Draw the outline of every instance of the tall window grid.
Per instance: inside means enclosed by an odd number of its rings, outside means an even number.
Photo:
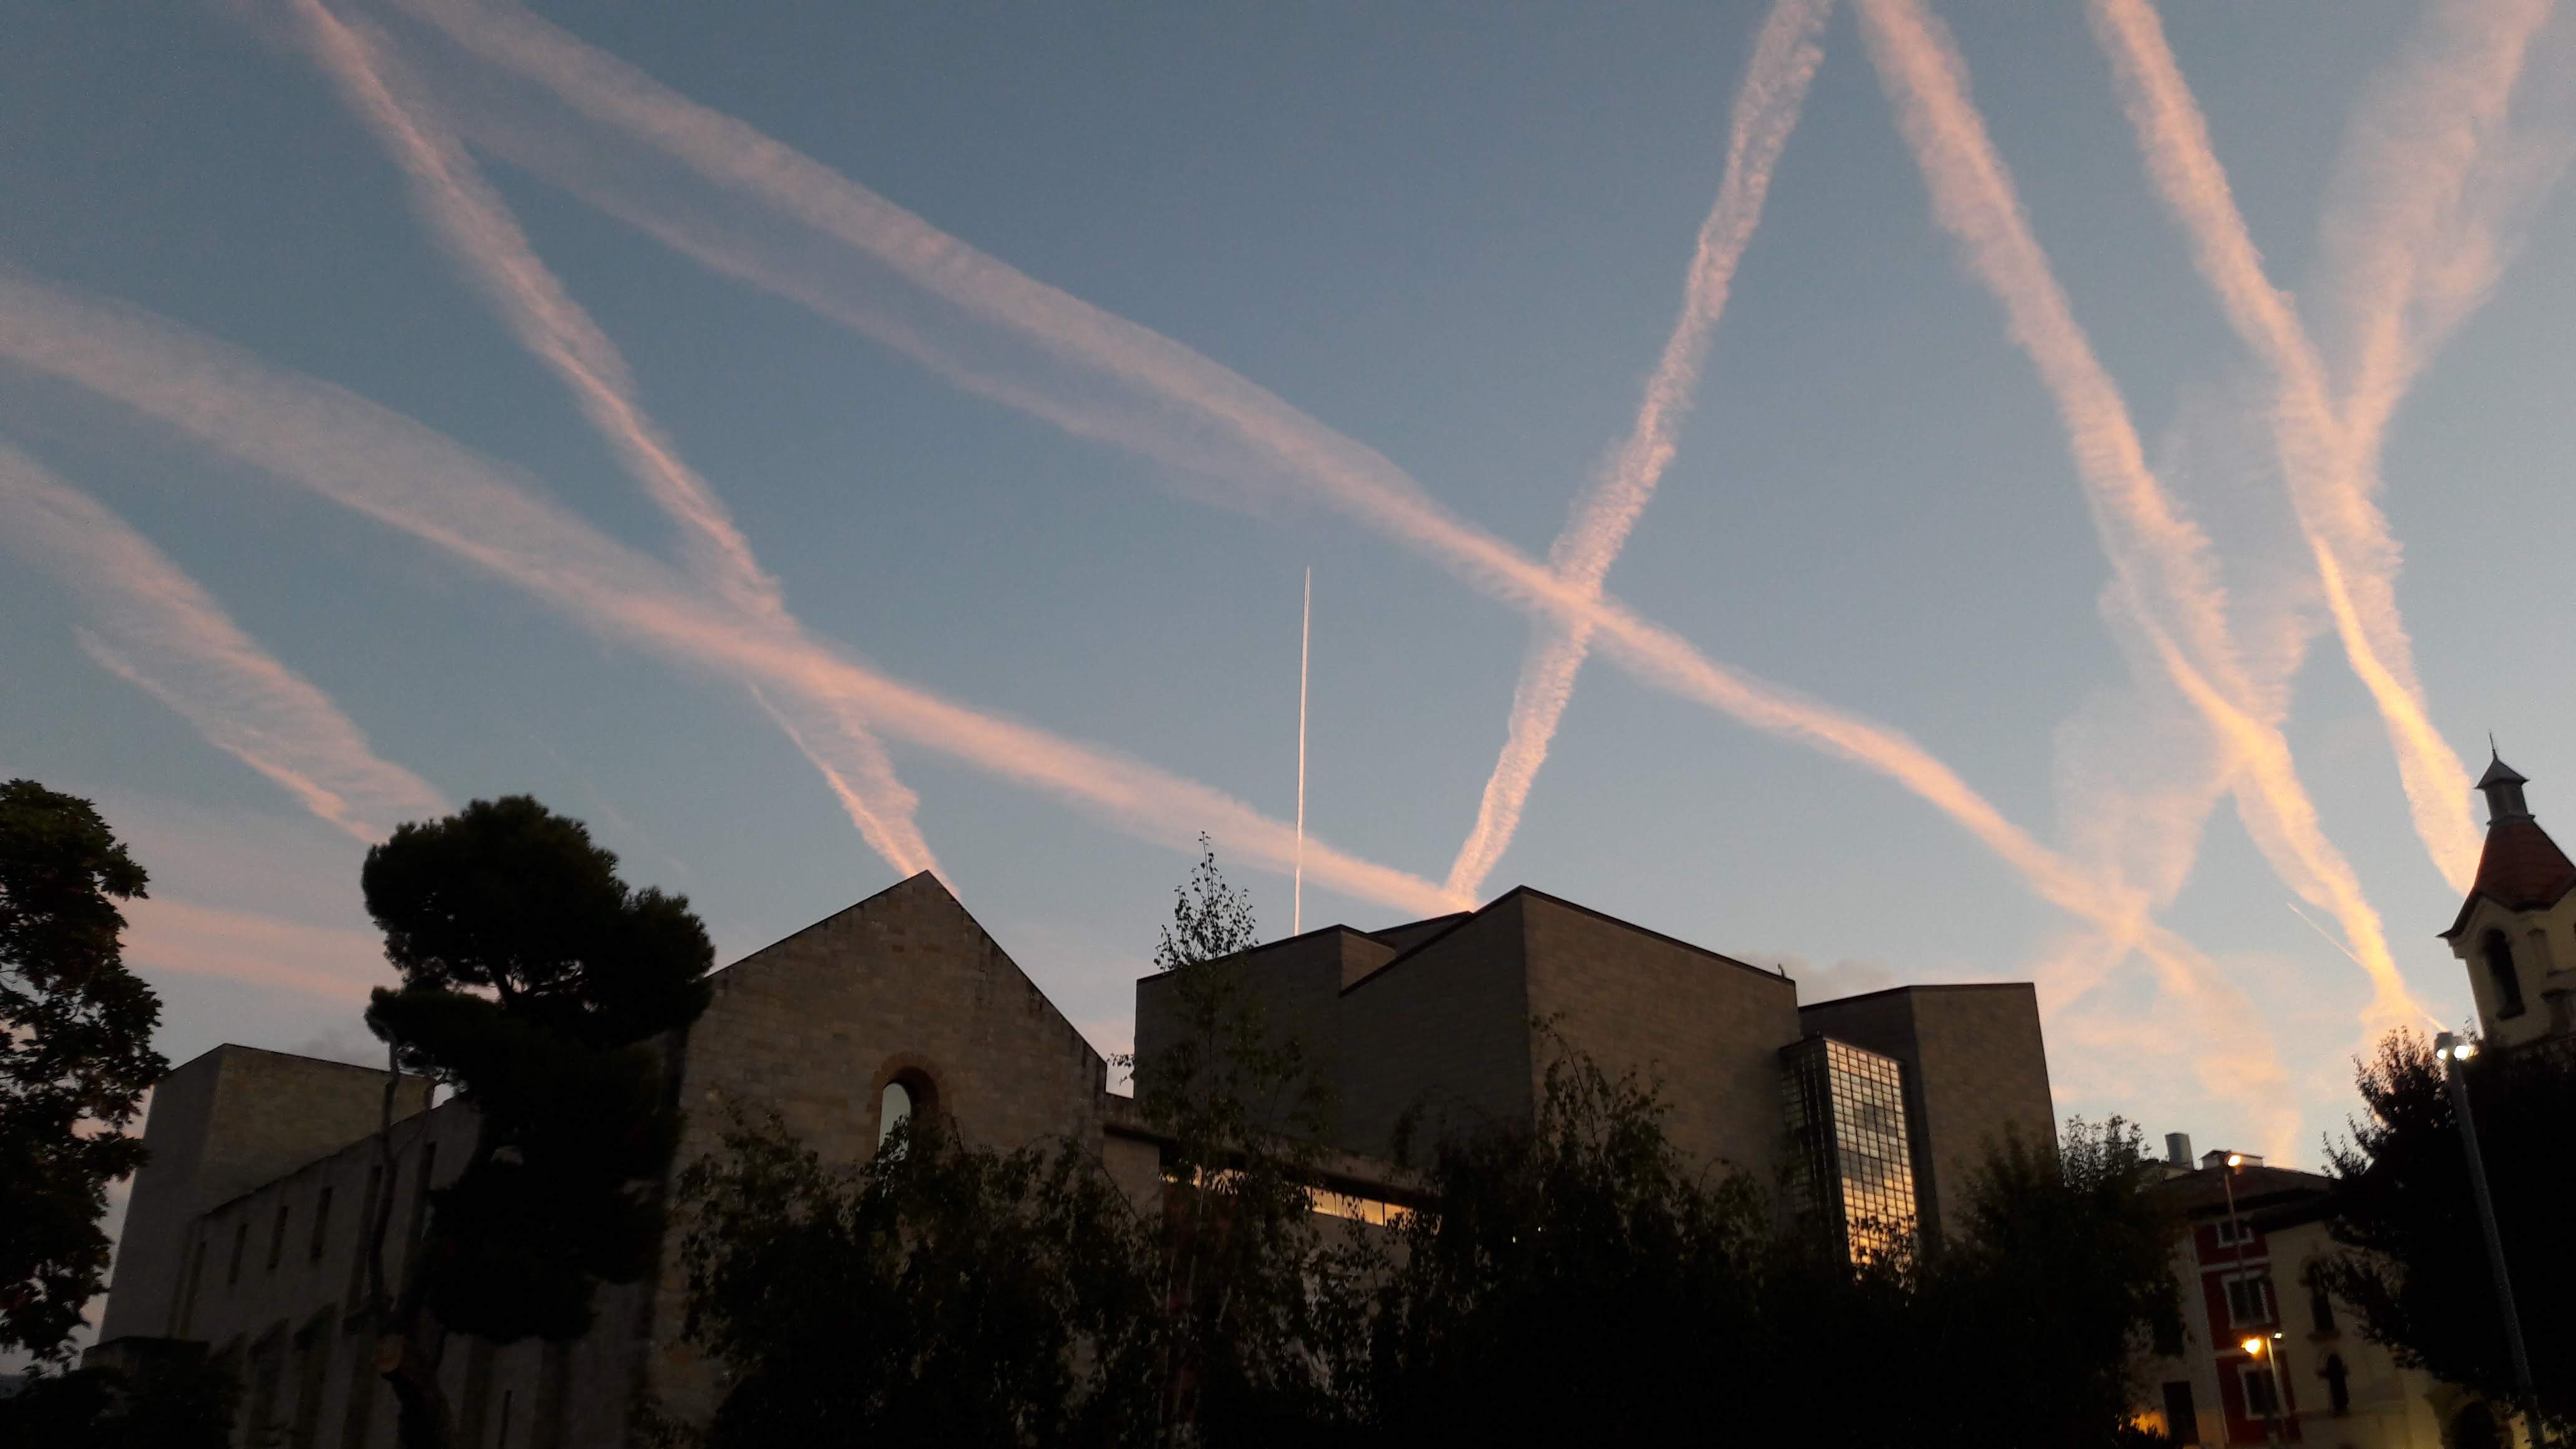
[[[1892,1058],[1818,1035],[1783,1049],[1785,1118],[1799,1172],[1793,1175],[1803,1210],[1819,1216],[1840,1239],[1855,1262],[1912,1246],[1918,1220],[1906,1114],[1902,1063]]]

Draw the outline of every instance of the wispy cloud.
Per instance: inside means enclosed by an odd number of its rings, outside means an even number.
[[[2406,357],[2405,300],[2428,271],[2435,219],[2478,155],[2477,134],[2499,120],[2532,38],[2550,11],[2548,0],[2518,0],[2482,7],[2449,46],[2431,48],[2432,65],[2450,69],[2399,95],[2414,113],[2379,117],[2390,132],[2442,134],[2431,154],[2406,157],[2376,234],[2394,245],[2371,244],[2369,272],[2385,290],[2359,302],[2361,351],[2353,406],[2361,426],[2348,429],[2337,415],[2324,363],[2287,294],[2269,282],[2199,111],[2152,9],[2141,0],[2093,0],[2089,13],[2116,74],[2156,191],[2185,226],[2198,269],[2213,287],[2232,326],[2273,377],[2271,425],[2279,458],[2338,636],[2387,725],[2418,833],[2453,889],[2468,889],[2480,844],[2469,810],[2470,776],[2432,724],[2393,590],[2400,549],[2372,496],[2377,441],[2403,383],[2419,365]]]
[[[1551,565],[1595,597],[1676,451],[1678,433],[1692,406],[1711,333],[1722,314],[1738,264],[1758,225],[1772,177],[1823,54],[1816,39],[1830,13],[1831,0],[1779,0],[1760,33],[1733,109],[1726,165],[1718,197],[1701,227],[1681,312],[1652,373],[1632,428],[1575,506],[1574,516],[1551,550]],[[1448,876],[1452,892],[1474,898],[1514,837],[1534,779],[1544,762],[1593,637],[1588,623],[1558,624],[1537,624],[1515,691],[1505,744],[1481,797],[1477,819]]]
[[[1422,554],[1471,585],[1560,629],[1587,628],[1610,657],[1652,686],[1887,776],[1943,811],[2022,875],[2045,900],[2162,951],[2181,950],[2148,926],[2137,893],[2105,884],[2013,825],[1953,771],[1902,734],[1717,663],[1671,632],[1446,512],[1395,464],[1190,348],[1033,279],[733,118],[711,111],[520,9],[438,0],[400,0],[403,11],[421,18],[478,64],[449,111],[477,145],[494,144],[535,173],[588,197],[616,187],[621,215],[644,219],[655,236],[688,236],[694,254],[728,256],[732,273],[905,349],[951,359],[943,372],[1079,433],[1139,449],[1177,467],[1202,458],[1226,481],[1291,488]],[[730,193],[730,213],[680,206],[644,174],[650,153]],[[496,77],[532,82],[562,110],[554,119],[591,128],[578,141],[530,132],[524,99],[493,89]],[[739,205],[745,199],[805,230],[784,236]],[[968,347],[1014,346],[1015,359],[954,361]],[[847,255],[818,254],[818,238],[847,249]]]
[[[190,438],[431,544],[569,613],[589,627],[726,679],[829,710],[858,709],[878,730],[1078,805],[1144,838],[1186,849],[1203,828],[1254,863],[1285,871],[1295,856],[1294,828],[1212,788],[1098,747],[1083,745],[899,682],[818,642],[759,627],[683,578],[543,500],[506,470],[411,420],[333,386],[270,367],[236,350],[132,309],[90,302],[65,290],[0,271],[0,356],[106,396]],[[1453,899],[1438,885],[1308,839],[1307,870],[1319,884],[1358,898],[1425,913],[1449,908]]]
[[[55,573],[87,606],[90,621],[77,633],[82,647],[100,665],[142,689],[189,721],[206,739],[285,790],[305,809],[362,842],[373,843],[403,818],[436,815],[446,809],[438,792],[417,776],[376,756],[362,732],[324,692],[279,661],[242,630],[219,604],[153,544],[94,499],[63,482],[14,445],[0,439],[0,535],[30,564]]]
[[[1969,267],[2004,306],[2013,338],[2032,359],[2053,398],[2115,576],[2109,603],[2133,622],[2147,662],[2169,678],[2231,752],[2240,814],[2266,858],[2297,894],[2335,916],[2374,984],[2365,1019],[2374,1029],[2425,1018],[2388,949],[2381,923],[2349,862],[2324,834],[2279,724],[2285,706],[2278,689],[2258,689],[2241,665],[2208,538],[2153,474],[2118,388],[2095,355],[2029,225],[2010,176],[1969,96],[1965,67],[1943,25],[1914,0],[1858,0],[1864,36],[1930,189],[1936,218],[1958,240]]]
[[[382,938],[365,930],[310,925],[254,913],[156,896],[125,903],[121,908],[129,923],[122,944],[128,964],[147,970],[201,976],[309,994],[333,1001],[364,1003],[373,987],[387,983]]]
[[[685,462],[644,406],[626,359],[537,255],[510,211],[450,132],[423,102],[398,95],[378,47],[331,15],[317,0],[295,0],[313,55],[410,179],[418,206],[440,238],[526,348],[560,378],[629,473],[680,527],[694,570],[717,594],[758,624],[792,636],[803,631],[713,488]],[[881,743],[857,713],[843,710],[824,722],[815,739],[829,742],[834,763],[826,765],[806,736],[790,729],[800,749],[815,762],[863,837],[901,874],[938,867],[914,816],[918,797],[900,781]]]

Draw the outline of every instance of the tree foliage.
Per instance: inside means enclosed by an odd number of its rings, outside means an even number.
[[[92,1367],[34,1377],[14,1396],[0,1400],[0,1443],[85,1449],[229,1449],[239,1387],[221,1364],[201,1353],[170,1356],[136,1379],[116,1368]]]
[[[0,786],[0,1348],[21,1348],[42,1360],[63,1358],[84,1304],[103,1288],[110,1246],[100,1227],[107,1184],[134,1171],[145,1158],[140,1141],[122,1134],[135,1118],[142,1094],[168,1067],[150,1045],[160,1008],[153,991],[123,966],[119,936],[125,923],[114,902],[143,897],[148,878],[89,802],[17,778]]]
[[[595,1284],[633,1282],[651,1268],[662,1230],[659,1185],[677,1135],[676,1111],[665,1102],[658,1040],[704,1010],[713,947],[683,897],[631,888],[617,876],[617,856],[592,842],[585,827],[524,796],[476,802],[445,820],[404,825],[366,856],[361,885],[403,985],[374,991],[366,1019],[400,1066],[446,1083],[478,1113],[478,1139],[461,1175],[433,1194],[432,1228],[400,1296],[378,1280],[372,1290],[385,1335],[399,1342],[399,1364],[388,1376],[401,1405],[406,1444],[444,1444],[448,1431],[429,1325],[505,1342],[525,1337],[575,1338],[590,1325]],[[389,1219],[390,1195],[373,1226],[380,1245]]]
[[[932,1115],[909,1118],[866,1165],[827,1164],[792,1140],[775,1118],[733,1126],[719,1155],[685,1171],[687,1334],[732,1366],[729,1388],[703,1442],[712,1449],[789,1444],[937,1443],[970,1446],[1136,1443],[1151,1429],[1154,1407],[1146,1389],[1156,1306],[1144,1275],[1141,1225],[1089,1156],[1068,1145],[1051,1155],[1032,1148],[1006,1154],[965,1147]]]
[[[2402,1029],[2382,1038],[2356,1072],[2365,1115],[2350,1124],[2350,1139],[2328,1153],[2338,1188],[2331,1231],[2346,1248],[2322,1270],[2329,1289],[2355,1307],[2364,1335],[2391,1348],[2403,1362],[2507,1404],[2515,1398],[2500,1309],[2443,1064],[2420,1034]],[[2576,1422],[2576,1313],[2576,1264],[2563,1249],[2567,1204],[2576,1200],[2576,1164],[2568,1152],[2576,1116],[2576,1060],[2562,1049],[2480,1053],[2462,1065],[2543,1413],[2563,1426]]]
[[[1366,1362],[1369,1418],[1390,1442],[1456,1433],[1467,1439],[1579,1441],[1614,1423],[1639,1440],[1670,1441],[1707,1425],[1710,1405],[1701,1395],[1711,1373],[1759,1360],[1760,1263],[1768,1226],[1759,1192],[1738,1178],[1706,1183],[1673,1147],[1663,1128],[1666,1107],[1650,1084],[1568,1053],[1547,1068],[1533,1124],[1503,1127],[1437,1143],[1426,1186],[1437,1208],[1409,1215],[1386,1241],[1372,1296]]]
[[[1166,1442],[1186,1431],[1206,1442],[1255,1442],[1271,1427],[1330,1416],[1331,1387],[1313,1350],[1329,1301],[1312,1290],[1323,1265],[1313,1211],[1317,1169],[1331,1126],[1332,1103],[1301,1042],[1278,1028],[1232,958],[1258,943],[1249,896],[1227,883],[1204,836],[1200,858],[1159,935],[1154,964],[1170,983],[1171,1038],[1152,1059],[1133,1059],[1137,1108],[1146,1125],[1162,1136],[1163,1199],[1146,1239],[1152,1255],[1145,1266],[1159,1304],[1157,1435]]]

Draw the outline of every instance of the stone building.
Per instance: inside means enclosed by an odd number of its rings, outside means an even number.
[[[1703,1163],[1790,1185],[1838,1225],[1859,1223],[1849,1204],[1919,1203],[1927,1231],[1955,1210],[1966,1166],[2005,1133],[2052,1142],[2053,1117],[2035,1002],[2029,986],[1918,987],[1801,1008],[1789,978],[1524,888],[1476,911],[1368,932],[1329,926],[1228,959],[1329,1081],[1340,1107],[1324,1210],[1377,1220],[1402,1175],[1382,1159],[1401,1120],[1435,1133],[1530,1119],[1553,1054],[1570,1049],[1662,1081],[1677,1145]],[[197,1344],[235,1365],[245,1387],[241,1433],[266,1425],[288,1449],[386,1449],[393,1417],[363,1333],[361,1225],[389,1204],[388,1274],[398,1279],[435,1188],[462,1170],[477,1124],[461,1105],[430,1106],[425,1083],[396,1080],[390,1166],[374,1139],[390,1078],[380,1072],[225,1045],[173,1071],[158,1088],[96,1361],[138,1363]],[[1109,1092],[1105,1061],[939,882],[925,872],[749,955],[716,975],[709,1010],[666,1048],[686,1124],[674,1168],[713,1151],[735,1108],[772,1112],[827,1159],[862,1160],[902,1113],[941,1113],[968,1141],[1002,1149],[1069,1139],[1092,1145],[1112,1178],[1142,1203],[1161,1191],[1161,1150],[1126,1098]],[[675,1238],[654,1275],[599,1292],[595,1328],[572,1344],[451,1339],[440,1364],[463,1447],[511,1449],[627,1444],[637,1405],[701,1420],[721,1394],[721,1370],[683,1341]],[[1168,977],[1138,983],[1137,1044],[1147,1058],[1171,1033]],[[1801,1065],[1821,1052],[1832,1058],[1821,1076]]]

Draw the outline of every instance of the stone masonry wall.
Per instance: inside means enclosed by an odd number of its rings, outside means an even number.
[[[1530,1012],[1550,1020],[1565,1046],[1588,1055],[1613,1074],[1630,1068],[1660,1081],[1670,1138],[1681,1152],[1700,1163],[1743,1171],[1765,1190],[1774,1185],[1781,1152],[1779,1049],[1799,1038],[1794,982],[1773,973],[1534,892],[1521,897],[1526,931]],[[1540,1086],[1552,1049],[1543,1041],[1532,1064],[1534,1091]]]
[[[862,1161],[877,1148],[880,1093],[894,1079],[926,1090],[926,1108],[944,1113],[969,1142],[1001,1149],[1048,1145],[1069,1136],[1096,1144],[1106,1080],[1104,1060],[935,878],[923,873],[747,957],[714,977],[714,1003],[690,1032],[683,1055],[680,1101],[688,1116],[674,1170],[719,1148],[731,1104],[776,1112],[790,1131],[828,1160]],[[676,1256],[682,1224],[676,1217],[665,1250],[662,1292],[652,1307],[650,1380],[667,1413],[701,1422],[721,1395],[719,1369],[682,1342]]]

